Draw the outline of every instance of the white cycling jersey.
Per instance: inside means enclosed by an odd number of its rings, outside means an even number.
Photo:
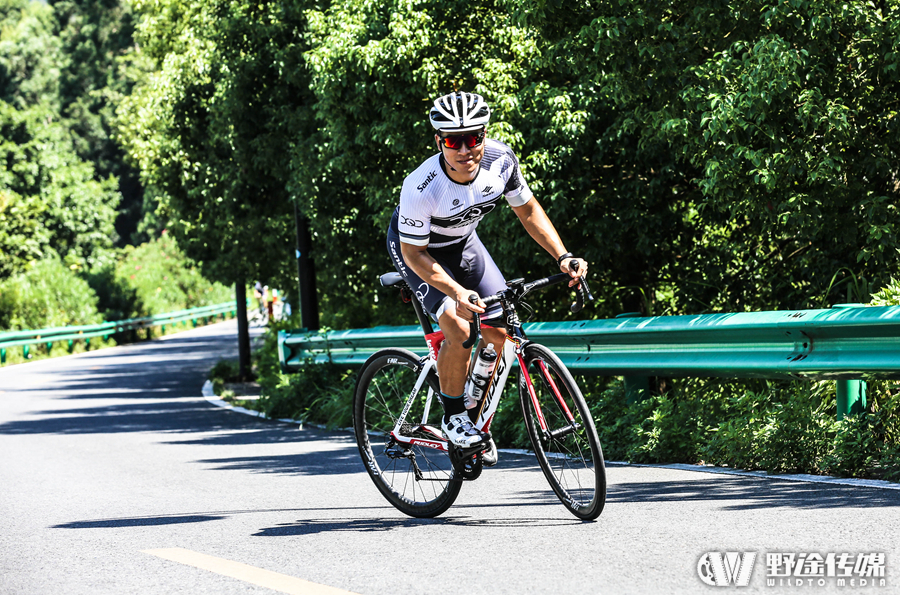
[[[399,209],[395,214],[396,228],[402,242],[432,248],[440,248],[454,244],[469,236],[484,216],[495,209],[503,197],[512,206],[522,206],[534,196],[521,174],[517,157],[507,145],[492,139],[486,139],[484,153],[477,176],[473,181],[463,184],[452,180],[446,173],[441,162],[443,156],[439,153],[430,158],[405,179],[402,187]]]

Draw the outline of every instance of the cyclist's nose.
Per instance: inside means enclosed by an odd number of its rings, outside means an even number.
[[[464,155],[469,153],[472,151],[471,150],[468,145],[464,142],[462,142],[460,147],[458,150],[459,153]]]

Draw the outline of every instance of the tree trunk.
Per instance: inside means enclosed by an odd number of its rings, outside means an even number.
[[[246,302],[246,287],[242,279],[236,282],[235,287],[235,293],[237,305],[238,337],[239,359],[239,375],[241,381],[246,381],[251,379],[251,356],[249,330]]]
[[[297,248],[299,303],[301,314],[301,325],[308,330],[315,330],[319,328],[319,320],[315,274],[315,266],[310,254],[312,245],[309,229],[308,220],[300,217],[296,203],[294,204],[295,214],[295,221],[297,233]]]

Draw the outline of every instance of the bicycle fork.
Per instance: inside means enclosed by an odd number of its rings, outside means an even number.
[[[551,430],[548,425],[538,400],[536,392],[522,354],[517,352],[520,370],[525,380],[526,387],[542,432],[546,441],[556,441],[580,429],[581,425],[576,422],[574,417],[561,394],[557,385],[542,359],[537,361],[541,379],[550,391],[568,423],[567,425],[557,429]]]

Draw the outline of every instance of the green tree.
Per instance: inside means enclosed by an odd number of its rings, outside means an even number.
[[[882,283],[895,266],[896,164],[897,25],[896,2],[837,4],[805,1],[745,2],[700,1],[683,3],[602,2],[590,4],[536,0],[510,0],[510,5],[520,21],[534,27],[548,46],[543,61],[560,72],[571,73],[573,81],[591,84],[611,115],[604,139],[630,139],[637,151],[627,160],[655,178],[674,173],[669,221],[690,231],[660,269],[659,283],[649,285],[649,294],[666,294],[675,311],[820,306],[835,274]],[[652,167],[654,154],[669,157],[664,168]],[[653,194],[664,198],[666,183]]]
[[[280,5],[272,3],[249,6],[238,2],[174,2],[140,5],[144,19],[138,33],[144,50],[158,69],[121,104],[122,136],[147,185],[158,194],[161,210],[169,220],[169,229],[189,257],[201,263],[205,276],[227,283],[255,279],[274,280],[281,285],[293,277],[291,271],[294,231],[292,207],[284,186],[287,167],[286,155],[292,123],[282,115],[302,98],[302,92],[283,81],[296,76],[275,58],[281,48],[294,42],[295,32],[285,24]]]
[[[52,9],[40,3],[10,1],[0,6],[3,24],[0,33],[0,151],[4,166],[0,173],[0,238],[7,256],[0,264],[0,279],[22,270],[29,262],[57,253],[71,266],[91,265],[103,256],[114,240],[113,222],[118,195],[114,179],[96,180],[93,165],[80,159],[74,149],[76,140],[61,117],[58,86],[59,68],[66,60],[52,31]]]
[[[58,42],[67,59],[60,67],[59,76],[61,116],[67,120],[76,140],[75,149],[81,158],[94,164],[96,178],[101,181],[113,175],[117,179],[122,197],[116,224],[120,245],[147,238],[146,234],[133,237],[142,216],[143,191],[136,171],[125,163],[125,154],[115,139],[115,107],[130,91],[135,74],[134,14],[129,2],[118,0],[51,0]]]

